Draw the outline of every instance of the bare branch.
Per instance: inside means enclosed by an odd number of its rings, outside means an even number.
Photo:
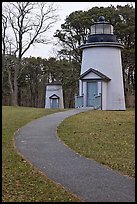
[[[51,41],[45,39],[45,31],[46,32],[50,29],[57,20],[58,15],[55,14],[56,8],[53,7],[54,3],[44,2],[8,2],[9,8],[7,8],[9,22],[13,32],[16,45],[16,50],[18,50],[20,54],[19,54],[21,58],[28,49],[29,49],[32,44],[37,43],[42,43],[46,44],[50,42]],[[44,34],[44,36],[38,37],[43,34]]]
[[[8,19],[8,24],[6,29],[5,36],[7,36],[7,38],[3,39],[4,44],[6,42],[4,50],[5,49],[8,54],[8,51],[10,55],[14,53],[14,55],[19,56],[15,59],[18,59],[18,63],[14,66],[14,70],[13,74],[11,77],[12,72],[9,72],[12,70],[8,70],[9,77],[9,81],[10,89],[12,93],[14,99],[13,104],[16,105],[18,104],[17,100],[18,92],[18,80],[20,75],[23,68],[21,62],[22,57],[26,51],[30,48],[31,45],[34,45],[34,43],[49,43],[47,39],[45,39],[45,33],[50,29],[53,24],[57,19],[57,15],[54,14],[56,10],[53,6],[53,4],[48,4],[51,2],[5,2],[3,5],[4,10],[3,11],[3,16],[5,12]],[[3,29],[3,33],[4,35],[4,31]],[[8,35],[9,33],[10,37]]]
[[[6,15],[5,17],[2,13],[2,32],[3,30],[2,37],[2,41],[3,51],[3,55],[5,55],[6,47],[5,42],[6,34],[7,24],[7,20]]]

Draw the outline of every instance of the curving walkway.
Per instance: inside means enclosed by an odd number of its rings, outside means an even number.
[[[51,179],[59,183],[72,192],[78,196],[84,201],[89,202],[135,202],[135,179],[130,177],[124,176],[117,172],[105,166],[98,163],[93,160],[88,159],[76,153],[65,145],[58,138],[56,134],[56,129],[60,122],[61,122],[66,118],[75,114],[89,110],[87,109],[74,109],[72,110],[66,111],[52,114],[33,121],[28,124],[19,130],[15,135],[15,145],[18,151],[28,160],[36,167]]]

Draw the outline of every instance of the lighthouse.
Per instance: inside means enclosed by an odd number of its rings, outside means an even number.
[[[53,82],[55,83],[48,83],[46,86],[45,102],[45,108],[58,108],[62,109],[64,108],[63,95],[62,84],[58,82]]]
[[[75,108],[82,107],[89,107],[94,109],[107,110],[125,110],[124,86],[123,85],[122,63],[121,56],[121,50],[123,46],[116,38],[116,37],[113,33],[113,26],[108,22],[106,22],[104,17],[100,16],[97,22],[91,25],[91,31],[88,37],[86,42],[79,47],[82,51],[82,56],[81,71],[79,81],[79,96],[75,97]]]

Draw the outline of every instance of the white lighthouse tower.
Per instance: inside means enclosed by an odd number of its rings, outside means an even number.
[[[104,17],[100,15],[99,21],[91,25],[91,32],[88,38],[86,43],[81,45],[80,47],[82,50],[82,56],[81,73],[79,83],[79,96],[76,96],[75,101],[75,107],[92,107],[93,109],[110,110],[125,110],[125,101],[124,94],[123,79],[122,70],[121,53],[121,49],[124,46],[116,40],[116,36],[113,33],[113,27],[110,23],[106,22]]]

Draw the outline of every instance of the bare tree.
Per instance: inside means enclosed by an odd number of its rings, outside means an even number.
[[[56,13],[57,8],[55,8],[54,3],[48,2],[3,2],[3,15],[7,21],[7,27],[3,28],[3,32],[6,36],[2,39],[3,41],[3,51],[5,50],[6,52],[6,44],[9,44],[9,48],[10,54],[14,55],[16,58],[16,62],[17,60],[16,66],[13,66],[14,72],[14,81],[9,78],[10,82],[10,85],[12,85],[11,94],[13,94],[13,105],[18,105],[18,99],[17,101],[18,93],[18,88],[19,78],[21,74],[21,61],[23,56],[30,47],[35,43],[44,43],[46,44],[50,42],[50,38],[49,40],[45,35],[47,32],[53,25],[58,19],[58,15]],[[11,68],[8,68],[8,73],[10,77],[11,75]]]
[[[7,19],[3,14],[2,17],[2,56],[3,54],[2,62],[2,66],[5,66],[5,60],[6,46],[5,41],[6,35],[7,23]],[[3,68],[2,70],[2,85],[3,83]]]

